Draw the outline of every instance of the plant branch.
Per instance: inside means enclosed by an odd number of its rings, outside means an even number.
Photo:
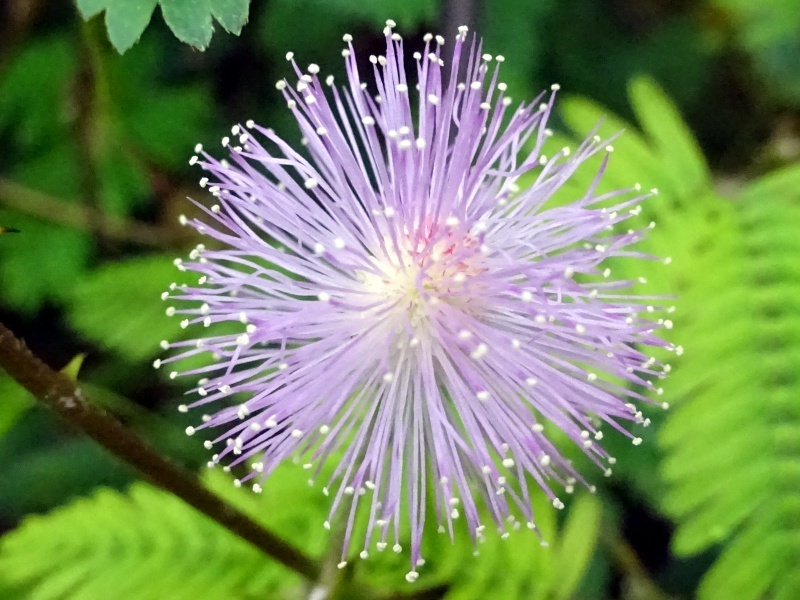
[[[98,220],[103,220],[102,235],[112,240],[159,248],[174,247],[175,241],[169,233],[158,227],[135,221],[103,214],[98,214],[85,205],[60,200],[10,180],[0,177],[0,205],[45,220],[90,233],[95,231]]]
[[[618,532],[606,531],[603,536],[604,542],[610,553],[612,558],[624,575],[627,584],[631,589],[630,597],[645,600],[672,600],[671,596],[662,590],[658,586],[652,579],[634,550]]]
[[[77,145],[76,160],[78,167],[81,195],[83,201],[87,207],[88,224],[93,231],[97,233],[101,243],[108,241],[108,237],[104,235],[106,223],[101,195],[101,182],[99,168],[101,157],[108,145],[111,131],[110,108],[110,95],[102,55],[98,38],[102,34],[97,31],[103,27],[98,19],[93,19],[89,22],[82,22],[81,43],[79,47],[79,67],[73,83],[73,99],[76,109],[76,114],[73,125],[73,132]]]
[[[239,537],[249,542],[268,556],[292,570],[313,581],[318,579],[321,569],[313,560],[254,521],[250,517],[231,506],[200,484],[194,475],[159,454],[135,434],[110,415],[87,401],[79,385],[64,374],[53,370],[32,353],[13,333],[0,323],[0,366],[21,385],[70,424],[83,432],[111,452],[136,468],[153,483],[180,498]]]

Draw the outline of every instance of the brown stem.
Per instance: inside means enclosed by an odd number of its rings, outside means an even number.
[[[24,41],[42,9],[42,0],[10,0],[0,5],[0,75],[14,54]]]
[[[97,30],[104,27],[97,18],[83,23],[81,27],[81,42],[79,46],[79,67],[73,82],[73,100],[76,111],[73,127],[74,136],[77,143],[77,151],[75,156],[78,168],[81,197],[87,208],[88,225],[97,235],[101,243],[110,240],[104,233],[106,222],[101,195],[100,160],[109,145],[109,138],[111,133],[110,100],[102,54],[98,38],[101,34]]]
[[[24,343],[0,322],[0,366],[21,385],[70,424],[86,434],[108,450],[136,468],[153,483],[180,498],[236,535],[247,541],[267,555],[292,570],[311,580],[317,580],[320,572],[319,566],[303,553],[209,491],[190,472],[161,456],[135,434],[106,412],[87,402],[79,386],[65,375],[50,368],[31,352]]]
[[[149,247],[164,248],[174,247],[176,243],[172,236],[160,228],[135,221],[107,215],[98,215],[85,205],[63,201],[4,178],[0,178],[0,206],[6,206],[16,211],[79,230],[89,232],[95,231],[95,224],[100,218],[103,222],[102,234],[112,240],[131,243]]]
[[[606,531],[603,537],[605,544],[609,551],[613,560],[624,574],[627,583],[630,588],[631,597],[646,600],[672,600],[671,596],[662,590],[658,586],[652,579],[636,553],[618,532]]]

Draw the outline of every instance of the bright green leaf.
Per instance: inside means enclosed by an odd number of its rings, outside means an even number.
[[[760,198],[767,197],[780,199],[787,203],[782,210],[791,210],[793,201],[800,197],[800,162],[769,173],[750,183],[742,190],[742,199],[746,202],[758,203]]]
[[[211,13],[211,0],[160,0],[161,9],[164,20],[177,38],[184,42],[203,50],[207,47],[210,42],[213,32]]]
[[[608,188],[620,188],[636,181],[661,192],[643,204],[641,227],[654,220],[656,227],[639,246],[657,256],[671,256],[671,265],[656,277],[657,269],[647,269],[648,291],[676,294],[675,329],[664,336],[686,348],[687,360],[674,354],[664,356],[673,369],[656,401],[670,403],[659,437],[663,458],[637,459],[608,442],[607,449],[617,458],[624,477],[678,522],[672,550],[680,555],[697,553],[722,543],[722,554],[704,580],[699,595],[703,600],[721,600],[731,598],[792,597],[787,576],[800,561],[800,544],[787,542],[800,539],[800,510],[782,518],[762,518],[782,502],[800,504],[800,402],[800,344],[800,301],[796,292],[800,283],[800,191],[800,169],[793,165],[744,185],[734,202],[720,197],[714,190],[707,165],[694,138],[671,101],[649,80],[641,79],[631,83],[631,98],[643,135],[613,116],[605,124],[626,131],[614,144],[614,151],[604,175]],[[583,100],[566,102],[565,121],[581,136],[608,110]],[[585,188],[592,174],[579,170],[566,187]],[[621,274],[628,268],[620,261],[611,268]]]
[[[0,580],[8,580],[17,590],[62,596],[68,591],[71,600],[93,600],[110,597],[218,599],[227,598],[293,597],[300,579],[174,497],[144,483],[136,483],[125,494],[103,489],[90,498],[78,500],[43,516],[28,518],[18,529],[0,540]],[[551,546],[543,547],[537,534],[523,527],[503,541],[495,530],[487,531],[478,556],[473,556],[473,545],[465,531],[458,531],[454,542],[430,529],[423,542],[423,554],[428,560],[423,571],[426,584],[449,583],[448,600],[507,600],[511,598],[548,599],[553,548],[561,547],[554,509],[544,494],[535,494],[533,502],[542,536]],[[330,499],[321,494],[319,485],[307,485],[308,472],[285,464],[269,477],[260,495],[232,487],[230,476],[213,470],[205,475],[206,484],[215,492],[312,556],[319,556],[330,540],[321,523],[329,517]],[[408,571],[408,554],[372,551],[369,560],[357,562],[358,578],[381,592],[408,591],[403,575]],[[367,520],[358,518],[353,539],[362,537]],[[580,517],[579,522],[591,529],[591,520]],[[332,465],[319,479],[325,480]],[[481,519],[492,519],[484,512]]]
[[[0,540],[0,577],[12,583],[17,590],[29,590],[31,598],[68,597],[72,600],[90,600],[133,597],[145,599],[178,598],[207,599],[274,596],[300,584],[299,578],[263,556],[256,548],[225,530],[175,497],[145,483],[135,483],[126,494],[102,488],[90,498],[77,500],[42,517],[29,517],[18,530]],[[207,481],[213,490],[303,548],[317,554],[325,544],[325,531],[321,526],[307,527],[308,516],[326,500],[319,491],[310,489],[305,482],[307,476],[298,469],[283,469],[274,475],[275,488],[260,496],[233,488],[230,478],[216,472],[210,472]],[[304,502],[285,502],[287,492]]]
[[[211,0],[211,11],[214,17],[223,27],[227,31],[235,35],[239,35],[242,29],[247,22],[249,9],[250,0]]]
[[[555,551],[552,580],[554,583],[551,597],[555,600],[566,600],[570,598],[580,582],[597,545],[602,514],[602,506],[596,497],[584,494],[575,499],[571,506],[564,530],[559,544]]]
[[[652,140],[660,152],[662,166],[670,178],[670,187],[680,196],[694,193],[709,185],[710,177],[707,164],[697,142],[675,106],[655,82],[647,78],[637,78],[632,81],[630,87],[631,104],[645,132]]]
[[[150,21],[158,0],[108,0],[105,16],[109,39],[119,53],[123,53],[133,46],[143,33]],[[195,2],[185,2],[185,3],[192,6]]]
[[[775,580],[780,581],[784,572],[788,573],[796,567],[797,562],[791,562],[791,552],[783,555],[782,542],[780,536],[765,536],[764,528],[750,528],[733,543],[728,546],[721,559],[716,562],[705,578],[698,592],[698,598],[702,600],[726,600],[732,598],[739,600],[757,600],[767,597],[767,592]]]
[[[106,9],[109,4],[112,0],[75,0],[78,9],[83,19],[88,20],[102,11]]]

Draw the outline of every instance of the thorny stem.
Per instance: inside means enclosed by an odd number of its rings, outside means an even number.
[[[0,322],[0,366],[21,385],[70,424],[86,434],[111,452],[136,468],[153,483],[180,498],[236,535],[252,544],[264,553],[285,566],[311,580],[316,580],[320,573],[319,565],[300,551],[209,491],[188,471],[160,455],[134,433],[109,414],[87,402],[79,386],[65,375],[50,368],[31,352],[24,343]]]

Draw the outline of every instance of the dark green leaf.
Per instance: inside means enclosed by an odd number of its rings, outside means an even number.
[[[320,8],[315,0],[274,0],[265,5],[263,18],[258,21],[259,27],[257,34],[266,51],[281,57],[285,52],[295,50],[299,40],[303,39],[304,56],[298,56],[299,60],[318,63],[325,72],[335,71],[341,64],[341,56],[326,50],[342,45],[342,35],[349,27],[347,16],[339,11],[329,10],[325,19],[307,19],[308,14],[313,14]],[[287,73],[287,66],[281,66],[279,72],[281,77]],[[293,122],[292,129],[297,128]]]
[[[184,42],[203,50],[207,47],[210,42],[213,32],[213,27],[211,13],[211,0],[160,0],[161,9],[164,20],[177,38]]]
[[[139,39],[149,23],[158,0],[109,0],[105,16],[109,39],[119,53],[124,53]],[[184,2],[189,5],[195,2]]]
[[[800,29],[800,7],[795,0],[763,0],[759,2],[748,0],[714,0],[713,4],[729,13],[735,25],[732,29],[739,45],[751,55],[756,66],[769,85],[765,86],[765,92],[779,95],[781,99],[793,103],[796,107],[800,102],[800,39],[797,34]]]
[[[27,409],[33,405],[33,400],[26,390],[9,377],[4,372],[0,371],[0,438],[9,429],[10,429]]]
[[[39,149],[68,133],[68,124],[65,118],[70,77],[72,76],[76,60],[74,44],[67,37],[50,36],[21,47],[21,51],[0,73],[0,131],[11,129],[13,141],[18,150]]]
[[[133,480],[133,470],[87,437],[63,439],[42,439],[38,441],[39,446],[27,452],[18,454],[0,470],[0,503],[5,513],[21,515],[43,511],[67,502],[76,495],[90,493],[99,485],[121,487]],[[27,418],[22,420],[6,439],[27,424]],[[53,430],[47,430],[51,435]]]
[[[247,23],[250,0],[211,0],[211,11],[214,17],[223,27],[227,31],[235,35],[239,35],[243,27]]]
[[[60,300],[70,291],[74,283],[81,278],[90,250],[89,240],[83,233],[48,224],[15,214],[13,223],[24,232],[13,236],[4,236],[0,249],[0,278],[4,300],[19,310],[28,313],[34,313],[46,299]],[[0,210],[4,222],[8,222],[9,213]]]
[[[544,34],[550,14],[558,4],[552,0],[540,0],[533,2],[526,0],[507,0],[503,2],[488,2],[484,5],[485,23],[480,33],[484,36],[484,46],[487,51],[503,55],[506,59],[501,68],[501,80],[509,84],[509,94],[513,97],[522,99],[537,91],[532,89],[531,84],[537,78],[548,39]],[[454,32],[445,32],[450,36]]]
[[[175,268],[171,257],[161,256],[150,256],[104,265],[77,283],[69,307],[70,323],[86,337],[118,352],[133,361],[141,360],[160,352],[159,345],[161,340],[174,340],[182,332],[178,319],[165,317],[166,304],[159,299],[160,294],[182,274]]]
[[[319,64],[325,70],[337,69],[342,61],[340,55],[329,52],[331,48],[342,47],[342,35],[353,30],[359,21],[364,21],[375,28],[384,28],[387,17],[396,20],[401,29],[418,27],[435,19],[438,5],[432,0],[383,0],[379,2],[366,2],[359,0],[274,0],[266,6],[260,37],[267,48],[282,55],[288,50],[297,49],[300,39],[306,56],[298,58]],[[308,17],[317,14],[325,14],[325,19]]]
[[[6,302],[27,313],[34,313],[45,300],[60,300],[80,277],[86,265],[91,247],[90,237],[83,232],[70,229],[21,214],[3,210],[0,214],[0,223],[12,223],[24,233],[13,236],[4,236],[0,249],[0,290]],[[63,139],[61,144],[56,144],[47,152],[34,155],[31,160],[18,164],[11,170],[10,177],[17,182],[43,192],[55,195],[66,203],[77,195],[79,185],[77,167],[74,157],[75,150]]]
[[[100,189],[99,194],[103,207],[107,213],[117,215],[128,215],[137,207],[142,205],[150,193],[149,181],[142,165],[135,163],[131,155],[123,150],[118,143],[108,145],[104,148],[104,152],[98,157],[98,165]]]
[[[211,120],[210,109],[212,105],[209,92],[205,87],[193,86],[176,89],[164,89],[145,101],[135,101],[121,117],[126,134],[139,149],[166,166],[177,167],[185,164],[200,135],[205,135],[204,129]]]
[[[351,23],[354,17],[364,19],[377,28],[382,28],[389,17],[395,20],[400,28],[407,29],[417,27],[423,23],[433,21],[437,14],[437,3],[432,0],[383,0],[366,2],[359,0],[312,0],[311,4],[316,4],[318,10],[331,10],[346,16]]]

